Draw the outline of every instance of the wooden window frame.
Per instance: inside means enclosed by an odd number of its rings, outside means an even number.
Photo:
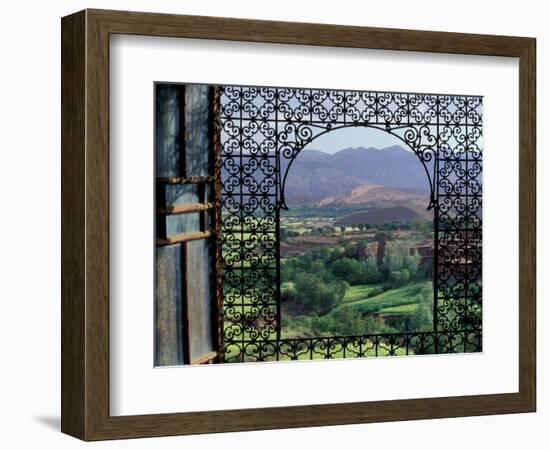
[[[187,166],[187,144],[185,134],[185,119],[186,85],[161,83],[165,86],[169,85],[177,90],[179,117],[178,149],[177,176],[168,177],[156,176],[156,248],[171,245],[180,245],[180,258],[181,287],[182,313],[181,321],[182,335],[183,365],[207,364],[214,362],[221,362],[223,358],[222,338],[219,334],[223,326],[223,316],[220,312],[220,306],[223,302],[221,288],[221,272],[219,264],[214,264],[210,277],[212,299],[211,310],[212,329],[211,334],[213,350],[193,358],[192,351],[192,324],[190,319],[189,278],[188,248],[191,241],[206,240],[210,248],[212,263],[219,255],[221,259],[221,241],[215,237],[220,235],[221,221],[217,219],[221,217],[221,191],[218,181],[220,177],[220,166],[216,163],[220,158],[221,149],[215,123],[219,99],[218,87],[209,86],[208,102],[209,116],[207,120],[209,148],[211,152],[208,156],[208,175],[191,175]],[[167,235],[166,228],[166,220],[168,216],[199,213],[199,230]],[[196,186],[198,203],[184,203],[171,206],[166,206],[166,187],[171,186],[182,186],[185,185]],[[207,186],[210,186],[210,198],[207,198]]]

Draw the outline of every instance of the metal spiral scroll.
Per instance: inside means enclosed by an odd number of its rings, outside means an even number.
[[[224,347],[226,362],[377,356],[403,354],[474,352],[481,351],[482,185],[482,98],[474,96],[257,87],[225,86],[221,90],[218,124],[220,130],[222,170],[222,218]],[[293,161],[302,149],[320,135],[346,127],[370,127],[392,134],[410,148],[419,159],[419,169],[425,172],[430,191],[426,206],[434,211],[434,332],[280,339],[279,242],[280,209],[285,208],[284,183]]]

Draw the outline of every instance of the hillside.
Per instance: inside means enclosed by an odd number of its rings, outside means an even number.
[[[362,184],[355,187],[349,192],[339,195],[323,199],[318,203],[322,206],[340,206],[344,205],[349,206],[370,203],[427,203],[427,199],[426,194],[422,193],[415,189],[409,188],[401,188],[367,184]]]
[[[364,224],[368,223],[373,224],[377,224],[394,221],[406,221],[425,220],[425,217],[413,209],[405,206],[396,206],[392,207],[372,210],[350,214],[336,221],[335,225],[339,226],[341,225],[348,226],[358,224]]]

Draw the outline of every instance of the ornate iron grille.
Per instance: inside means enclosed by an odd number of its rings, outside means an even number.
[[[234,86],[223,86],[221,91],[218,121],[221,144],[222,179],[222,276],[224,295],[222,315],[224,324],[223,349],[226,362],[381,356],[385,355],[469,352],[481,352],[482,262],[482,98],[475,96]],[[284,190],[287,173],[294,159],[304,147],[322,134],[345,127],[368,127],[382,130],[398,138],[416,154],[420,162],[419,169],[426,172],[431,192],[426,206],[434,211],[434,272],[433,331],[429,332],[281,339],[279,211],[286,208]]]

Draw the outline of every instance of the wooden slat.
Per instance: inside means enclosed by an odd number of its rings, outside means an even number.
[[[191,342],[190,338],[191,334],[190,330],[189,297],[188,286],[189,280],[188,248],[187,242],[181,242],[180,246],[182,255],[180,267],[181,277],[181,284],[179,287],[181,292],[182,306],[183,347],[183,359],[185,364],[190,364],[191,360]]]
[[[157,183],[178,185],[181,184],[189,184],[212,183],[214,180],[214,176],[202,176],[180,177],[176,176],[172,177],[156,177]]]
[[[169,236],[165,239],[156,239],[156,245],[160,246],[164,245],[168,245],[195,240],[204,239],[210,238],[212,234],[210,231],[206,231],[202,232],[193,232],[177,234]]]
[[[191,365],[197,365],[206,363],[211,361],[217,357],[218,353],[215,351],[206,354],[191,361]]]
[[[179,266],[183,263],[184,253],[179,246],[162,246],[156,250],[155,275],[155,366],[172,366],[184,364],[182,330],[182,292],[179,288],[181,283]]]
[[[209,210],[213,208],[213,204],[208,202],[206,203],[195,203],[189,204],[179,205],[163,208],[157,208],[157,214],[173,214],[188,213],[205,211]]]
[[[218,350],[212,331],[212,321],[213,293],[211,276],[212,272],[211,254],[212,240],[207,240],[203,239],[185,243],[187,250],[187,287],[188,309],[190,328],[189,339],[191,343],[191,348],[189,361],[193,361],[208,353]]]

